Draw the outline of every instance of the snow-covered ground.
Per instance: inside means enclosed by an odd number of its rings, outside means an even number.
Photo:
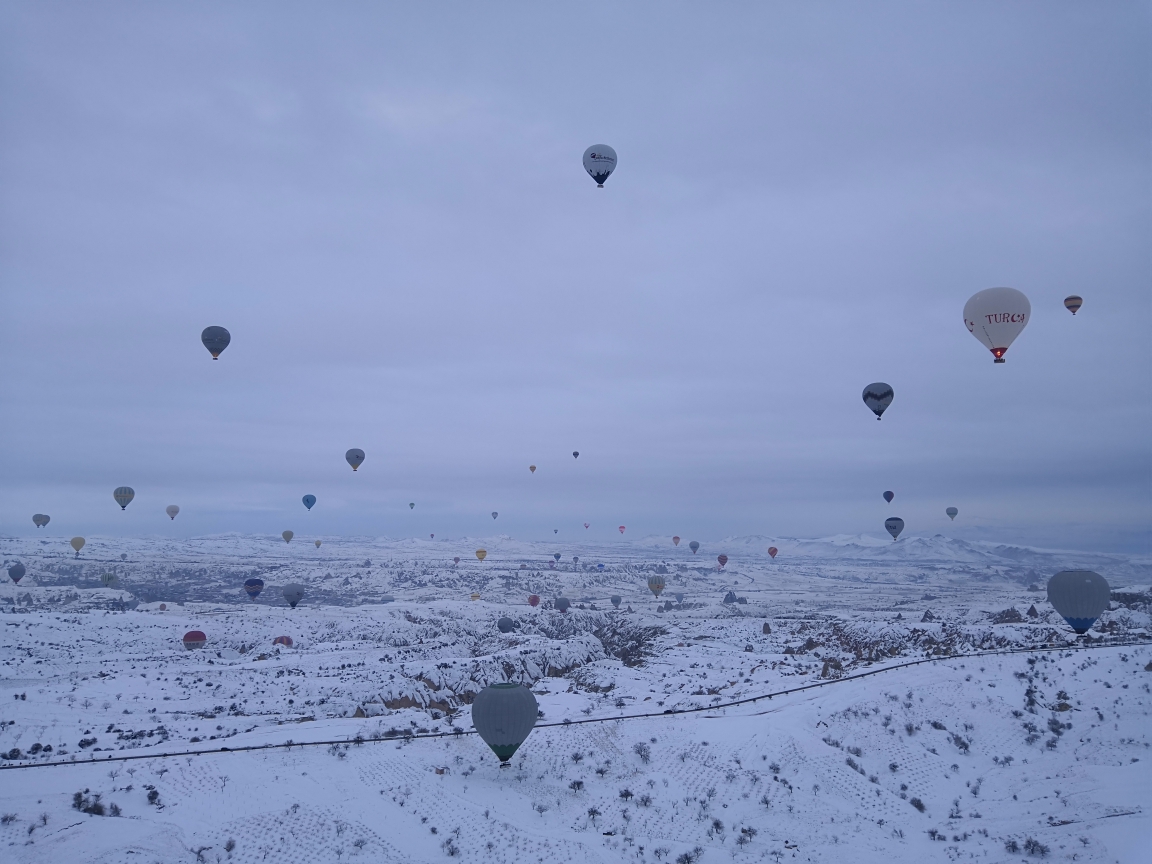
[[[0,589],[0,845],[5,860],[25,862],[342,861],[619,862],[1025,860],[1144,861],[1152,831],[1152,693],[1152,562],[1145,558],[976,544],[944,538],[729,538],[693,553],[662,538],[572,547],[500,537],[435,541],[323,538],[323,542],[237,535],[178,541],[91,537],[77,559],[64,538],[0,538],[4,563],[24,562],[27,576]],[[510,766],[503,769],[470,728],[469,703],[482,686],[501,679],[524,682],[536,693],[544,716]],[[1043,587],[1052,572],[1082,566],[1106,576],[1115,598],[1084,647],[1045,602]],[[726,703],[819,681],[827,686],[735,706]],[[289,581],[306,585],[304,602],[290,610],[280,592]],[[209,636],[205,650],[188,651],[179,640],[192,628]],[[928,657],[939,659],[854,680],[849,676]],[[240,588],[253,576],[267,584],[254,602]],[[667,585],[658,601],[645,586],[658,573]],[[566,615],[550,608],[560,594],[574,603]],[[502,614],[518,623],[508,635],[495,627]],[[221,752],[292,741],[292,748]],[[271,644],[281,634],[295,640],[290,649]]]

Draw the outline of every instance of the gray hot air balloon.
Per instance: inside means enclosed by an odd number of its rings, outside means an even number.
[[[622,599],[620,595],[613,595],[610,599],[610,601],[615,608],[617,608],[621,605]]]
[[[498,513],[497,511],[493,511],[492,510],[491,515],[494,520],[498,517]]]
[[[26,572],[25,564],[17,562],[8,568],[8,574],[14,583],[18,583],[22,579]]]
[[[282,532],[282,537],[286,543],[289,543],[294,536],[294,532],[290,530],[286,530]]]
[[[958,510],[955,506],[951,506],[946,509],[945,513],[949,516],[950,520],[954,520],[958,514]]]
[[[305,592],[304,586],[296,583],[286,585],[283,589],[283,595],[286,601],[290,604],[291,608],[295,608],[303,597]]]
[[[217,326],[209,326],[202,331],[201,340],[204,345],[211,354],[214,360],[218,359],[219,355],[227,348],[230,343],[230,334],[228,330],[223,327]]]
[[[697,552],[700,547],[699,541],[692,541],[689,543],[689,547],[693,554]]]
[[[50,520],[50,516],[43,514],[34,514],[32,518],[35,525],[39,528],[46,526]]]
[[[1101,613],[1108,609],[1110,600],[1110,587],[1104,578],[1092,570],[1060,571],[1050,579],[1047,586],[1048,600],[1078,635],[1086,633]]]
[[[500,760],[502,764],[506,765],[531,732],[535,724],[539,710],[536,698],[528,688],[512,683],[501,683],[488,686],[477,695],[471,708],[472,722],[479,735]]]
[[[662,575],[655,574],[647,578],[647,585],[650,591],[657,597],[659,597],[665,587],[665,581]]]
[[[114,499],[121,507],[123,511],[133,499],[135,494],[131,487],[123,486],[116,488],[113,493]]]
[[[165,511],[167,515],[169,515],[170,519],[173,521],[180,511],[179,505],[168,505]]]
[[[505,634],[509,633],[514,629],[515,625],[513,620],[507,616],[503,616],[498,620],[497,625],[500,632]]]
[[[563,613],[566,613],[571,604],[567,597],[559,597],[554,601],[554,605],[557,610]]]
[[[365,455],[364,450],[357,448],[352,448],[347,451],[345,456],[346,460],[355,472],[364,461]]]
[[[891,403],[894,397],[892,386],[882,382],[876,382],[869,385],[864,389],[862,397],[867,407],[875,413],[878,420]]]
[[[678,592],[674,595],[678,604],[682,604],[685,596],[683,592]]]
[[[903,530],[905,526],[904,520],[898,517],[891,517],[885,520],[884,527],[895,541]]]
[[[603,188],[605,182],[615,169],[617,164],[617,155],[613,148],[604,144],[598,144],[587,148],[583,155],[583,166],[588,173],[595,181],[599,188]]]

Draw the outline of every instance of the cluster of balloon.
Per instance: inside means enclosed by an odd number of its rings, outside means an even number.
[[[120,505],[122,510],[125,510],[129,503],[133,500],[135,493],[132,487],[122,486],[116,488],[113,492],[113,496],[116,503]]]
[[[304,586],[297,583],[291,583],[283,587],[283,595],[286,601],[289,603],[290,607],[294,609],[303,597],[305,592]]]
[[[621,534],[624,534],[627,526],[621,525],[617,527],[619,528],[618,529]]]
[[[77,536],[72,538],[70,542],[71,547],[75,550],[76,556],[78,559],[80,551],[86,543],[85,538]]]
[[[1064,306],[1075,316],[1078,310],[1082,307],[1083,301],[1081,297],[1076,295],[1070,295],[1064,299]]]
[[[678,536],[673,536],[672,539],[674,546],[678,546],[681,538]]]
[[[865,388],[862,395],[863,400],[867,407],[874,412],[878,420],[882,419],[882,415],[894,399],[894,392],[891,386],[883,382],[874,382]]]
[[[117,578],[115,574],[109,573],[105,573],[100,576],[102,584],[106,587],[110,587],[117,583]]]
[[[536,698],[528,688],[512,683],[491,684],[477,695],[471,709],[472,723],[477,732],[501,762],[502,767],[506,765],[531,732],[537,719],[539,708]]]
[[[958,510],[955,506],[951,506],[945,509],[946,515],[948,515],[950,519],[954,521],[955,518],[958,514]]]
[[[696,554],[700,546],[699,541],[692,541],[689,543],[689,547],[693,554]]]
[[[290,530],[286,530],[282,532],[282,537],[286,543],[290,543],[294,536],[294,532]]]
[[[512,619],[506,616],[499,618],[497,625],[500,632],[505,634],[510,633],[514,629],[515,625]]]
[[[1006,287],[998,287],[977,292],[966,303],[963,312],[964,321],[970,333],[990,350],[994,357],[994,363],[1005,363],[1004,354],[1026,325],[1030,316],[1030,301],[1021,291]]]
[[[310,511],[315,504],[317,499],[314,495],[310,494],[306,494],[301,499],[306,509]]]
[[[255,600],[264,588],[264,581],[258,578],[249,578],[243,584],[243,588],[250,599]]]
[[[173,521],[180,511],[180,506],[172,504],[174,505],[168,505],[165,509],[166,514],[170,517]]]
[[[883,497],[887,503],[891,503],[894,498],[894,492],[890,491],[886,491],[883,493]]]
[[[771,558],[774,559],[778,553],[778,547],[770,546],[767,551]]]
[[[231,338],[228,330],[223,327],[217,326],[209,326],[202,331],[201,340],[205,347],[211,354],[213,360],[217,360],[219,356],[228,346]]]
[[[1050,603],[1079,636],[1085,634],[1096,620],[1109,607],[1111,591],[1107,581],[1096,572],[1084,570],[1060,571],[1050,579],[1047,586],[1047,595]]]
[[[537,594],[529,595],[528,600],[529,605],[534,608],[538,606],[540,602],[540,598]]]
[[[536,465],[531,465],[530,464],[529,469],[531,473],[535,473],[536,469]]]
[[[365,461],[365,454],[363,450],[358,448],[350,448],[345,455],[346,460],[354,472],[358,470],[358,467]]]
[[[620,595],[611,595],[610,601],[613,606],[618,609],[621,605],[622,599]]]
[[[482,561],[486,559],[487,553],[486,549],[480,549],[476,550],[475,554],[478,560]]]
[[[189,650],[203,648],[207,641],[206,635],[203,631],[197,630],[192,630],[185,633],[182,640],[185,648]]]
[[[583,156],[583,166],[587,172],[597,184],[597,188],[603,188],[605,182],[615,169],[617,162],[617,155],[613,148],[604,144],[596,144],[587,148]]]
[[[898,517],[891,517],[886,519],[884,524],[885,528],[895,541],[904,528],[905,525],[904,520]]]
[[[724,554],[720,554],[717,558],[720,568],[723,568],[726,564],[728,560],[728,556]]]
[[[289,648],[293,647],[293,639],[289,636],[284,635],[275,637],[272,644],[275,646],[284,646]]]
[[[658,598],[667,585],[662,575],[657,574],[648,577],[647,584],[650,591]]]
[[[50,516],[43,514],[34,514],[32,518],[36,527],[41,528],[47,525],[50,521]]]
[[[562,613],[566,613],[570,607],[571,604],[567,597],[559,597],[554,602],[555,608]]]
[[[14,583],[18,584],[25,574],[26,570],[24,563],[17,562],[8,568],[8,574]]]

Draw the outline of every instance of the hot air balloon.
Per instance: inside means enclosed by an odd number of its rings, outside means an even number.
[[[579,453],[579,451],[573,451],[572,456],[573,454],[574,459],[579,457],[577,456],[581,455]]]
[[[554,553],[553,557],[557,562],[561,559],[561,554],[559,553]]]
[[[111,573],[105,573],[100,576],[102,584],[106,587],[110,587],[117,582],[117,578],[115,574]]]
[[[434,539],[435,536],[434,533],[430,533],[430,539]]]
[[[622,526],[618,526],[618,529],[621,534],[625,533],[626,526],[620,525]]]
[[[610,601],[613,606],[618,609],[622,602],[622,598],[618,595],[611,595]]]
[[[289,648],[293,647],[293,639],[289,636],[283,635],[274,638],[273,645],[277,646],[281,645]]]
[[[475,602],[479,600],[481,595],[477,592],[473,592],[470,596],[471,601]]]
[[[173,521],[180,511],[179,505],[168,505],[165,509],[166,514],[170,517]]]
[[[536,607],[540,604],[540,600],[539,595],[533,594],[528,597],[528,602],[531,607]]]
[[[460,560],[459,556],[453,557],[453,561],[455,565],[459,565],[458,564]]]
[[[17,562],[8,568],[8,574],[14,583],[18,584],[25,574],[26,570],[24,563]]]
[[[994,363],[1004,363],[1004,354],[1026,325],[1030,316],[1030,304],[1027,297],[1016,289],[1000,287],[983,290],[972,296],[965,305],[963,313],[965,324],[970,332],[994,354]]]
[[[497,511],[493,511],[492,510],[491,515],[494,520],[498,517],[498,513]]]
[[[722,554],[717,557],[717,559],[722,569],[725,566],[728,560],[728,555]]]
[[[662,575],[656,575],[648,576],[647,584],[650,591],[657,597],[659,597],[665,587],[665,581]]]
[[[285,530],[281,535],[285,542],[289,543],[294,536],[294,532],[290,530]]]
[[[774,559],[778,553],[778,547],[770,546],[767,551],[771,558]]]
[[[554,529],[554,534],[558,534],[558,529]]]
[[[358,448],[352,448],[347,451],[345,456],[346,460],[354,472],[358,470],[358,467],[365,461],[365,454],[363,450]]]
[[[125,561],[127,557],[126,553],[121,553],[121,555],[120,555],[122,562],[124,559]]]
[[[578,564],[579,560],[579,556],[573,556],[573,561],[574,565]]]
[[[71,547],[75,550],[76,556],[78,559],[80,550],[82,549],[85,544],[85,538],[77,536],[72,538],[70,542]]]
[[[568,598],[560,597],[554,601],[555,608],[562,613],[566,613],[571,604]]]
[[[475,553],[477,558],[481,561],[485,560],[488,552],[484,549],[478,549]]]
[[[954,520],[958,513],[958,509],[955,507],[947,507],[945,513],[949,516],[950,520]]]
[[[308,511],[313,507],[317,500],[315,496],[311,494],[307,494],[302,497],[302,502]]]
[[[415,504],[414,502],[410,502],[409,504],[410,510],[413,510],[415,506]]]
[[[165,611],[168,609],[167,608],[166,604],[162,603],[158,606],[159,611]]]
[[[522,562],[519,566],[520,571],[521,570],[526,570],[527,568],[527,564]]]
[[[529,468],[530,472],[533,473],[537,470],[535,465],[530,465]]]
[[[322,540],[318,539],[314,541],[316,548],[319,548],[322,544]]]
[[[1108,609],[1110,600],[1110,587],[1104,578],[1092,570],[1060,571],[1050,579],[1047,586],[1048,600],[1079,636],[1086,633],[1098,617]]]
[[[283,595],[285,599],[290,605],[294,609],[303,597],[305,592],[304,586],[297,583],[292,583],[283,587]]]
[[[46,526],[50,520],[50,516],[43,514],[34,514],[32,518],[35,525],[39,528]]]
[[[512,683],[500,683],[490,685],[478,693],[471,707],[472,723],[483,741],[490,747],[502,765],[506,765],[528,736],[535,724],[539,709],[536,698],[528,688]]]
[[[499,618],[497,626],[501,633],[509,633],[513,630],[515,625],[512,619],[506,616]]]
[[[243,584],[244,590],[250,598],[254,600],[260,594],[264,587],[264,581],[258,578],[249,578]]]
[[[674,546],[678,546],[681,538],[678,536],[673,536],[672,539]]]
[[[697,554],[696,553],[700,547],[699,541],[692,541],[689,543],[689,547],[693,554]]]
[[[207,640],[206,634],[202,631],[196,630],[192,630],[184,634],[182,641],[186,649],[191,650],[199,648],[203,648]]]
[[[218,359],[219,355],[227,348],[230,343],[230,334],[228,330],[223,327],[217,326],[209,326],[202,331],[201,340],[205,347],[211,353],[213,361]]]
[[[125,510],[129,503],[133,500],[135,493],[131,487],[123,486],[116,488],[113,493],[114,500],[121,506],[122,510]]]
[[[590,523],[584,522],[586,523],[583,523],[584,526],[587,530],[590,526]]]
[[[678,592],[674,595],[678,604],[682,604],[685,596],[683,592]]]
[[[895,541],[904,528],[905,523],[900,517],[891,517],[886,519],[884,524],[885,528]]]
[[[1076,315],[1077,311],[1081,308],[1083,301],[1081,297],[1076,295],[1071,295],[1065,298],[1064,303],[1065,307],[1074,315]]]
[[[617,155],[613,148],[604,144],[596,144],[586,149],[583,156],[583,165],[585,169],[597,184],[598,188],[603,188],[605,182],[615,169],[617,162]]]
[[[601,571],[605,569],[605,565],[601,563],[600,563],[595,566],[597,566],[597,570]]]
[[[867,407],[875,413],[878,420],[891,403],[894,397],[894,392],[890,385],[882,382],[876,382],[869,385],[864,389],[862,397]]]
[[[883,493],[883,497],[887,503],[891,503],[894,498],[894,493],[891,491],[886,491]]]

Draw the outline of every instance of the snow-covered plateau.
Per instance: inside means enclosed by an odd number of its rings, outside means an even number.
[[[280,537],[228,535],[178,540],[91,537],[77,556],[63,537],[0,537],[4,567],[23,562],[27,575],[0,588],[0,859],[15,862],[492,862],[993,861],[1146,862],[1152,831],[1152,561],[1145,557],[1033,549],[932,537],[734,538],[704,544],[697,555],[665,538],[574,545],[499,537],[423,540]],[[536,729],[504,769],[471,728],[469,706],[479,689],[500,680],[530,685],[542,710]],[[1113,602],[1086,637],[1077,638],[1044,599],[1047,578],[1062,569],[1093,569],[1109,580]],[[304,601],[290,609],[281,592],[288,582],[305,585]],[[206,633],[206,647],[188,651],[180,640],[191,629]],[[254,600],[241,587],[253,577],[266,584]],[[654,575],[666,583],[659,599],[647,587]],[[496,629],[502,615],[515,621],[512,633]],[[572,601],[566,614],[553,608],[560,595]]]

